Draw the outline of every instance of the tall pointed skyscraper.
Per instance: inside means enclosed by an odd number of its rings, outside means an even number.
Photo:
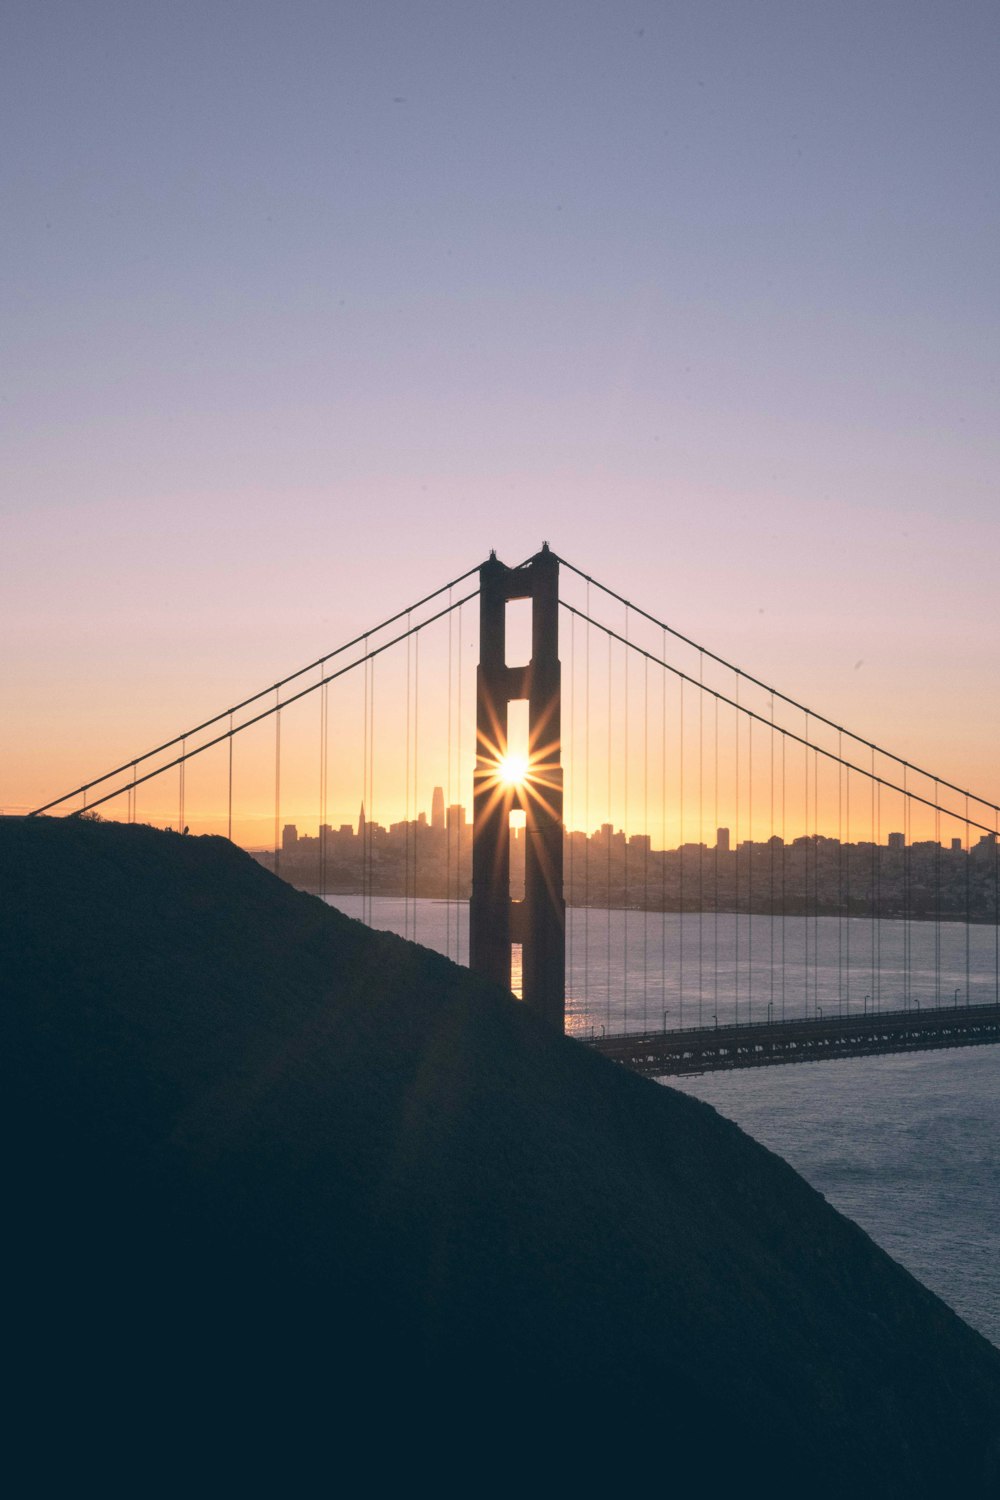
[[[445,830],[445,808],[443,787],[437,786],[433,788],[431,821],[431,829]]]

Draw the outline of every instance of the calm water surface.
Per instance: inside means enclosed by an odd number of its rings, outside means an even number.
[[[1000,1047],[988,1047],[770,1068],[671,1081],[671,1085],[705,1100],[791,1163],[807,1180],[978,1330],[1000,1346]],[[572,910],[568,915],[568,1029],[584,1033],[728,1020],[799,1014],[943,1003],[994,999],[996,929],[955,924],[910,924],[831,919],[711,917]],[[468,909],[458,904],[377,898],[370,903],[370,922],[467,962]],[[362,897],[328,898],[350,916],[362,917]]]

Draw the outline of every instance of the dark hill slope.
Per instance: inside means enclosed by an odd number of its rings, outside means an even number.
[[[780,1161],[701,1103],[623,1072],[569,1040],[545,1034],[518,1004],[426,949],[369,931],[274,878],[227,843],[98,822],[0,819],[0,948],[15,1145],[10,1191],[16,1270],[8,1284],[28,1334],[18,1354],[26,1385],[91,1427],[110,1401],[118,1426],[190,1423],[210,1408],[213,1426],[298,1423],[342,1453],[360,1446],[385,1458],[406,1422],[434,1431],[453,1453],[455,1432],[476,1433],[481,1462],[548,1430],[565,1480],[615,1459],[623,1478],[647,1464],[666,1493],[714,1493],[755,1474],[771,1494],[992,1495],[999,1475],[1000,1356]]]

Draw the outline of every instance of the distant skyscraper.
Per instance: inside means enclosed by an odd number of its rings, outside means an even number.
[[[366,821],[364,805],[362,800],[360,811],[358,825],[358,837],[362,839],[364,838],[366,827]]]
[[[442,787],[437,786],[433,788],[431,819],[431,828],[437,830],[445,830],[445,813],[444,792]]]
[[[726,853],[730,852],[730,832],[729,828],[718,828],[716,848],[719,853]]]

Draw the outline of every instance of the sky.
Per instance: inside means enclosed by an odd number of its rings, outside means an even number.
[[[697,641],[862,735],[1000,801],[1000,608],[997,597],[1000,370],[1000,14],[988,0],[693,3],[406,3],[6,1],[0,23],[0,327],[0,695],[0,808],[28,809],[284,675],[487,557],[519,562],[543,542]]]

